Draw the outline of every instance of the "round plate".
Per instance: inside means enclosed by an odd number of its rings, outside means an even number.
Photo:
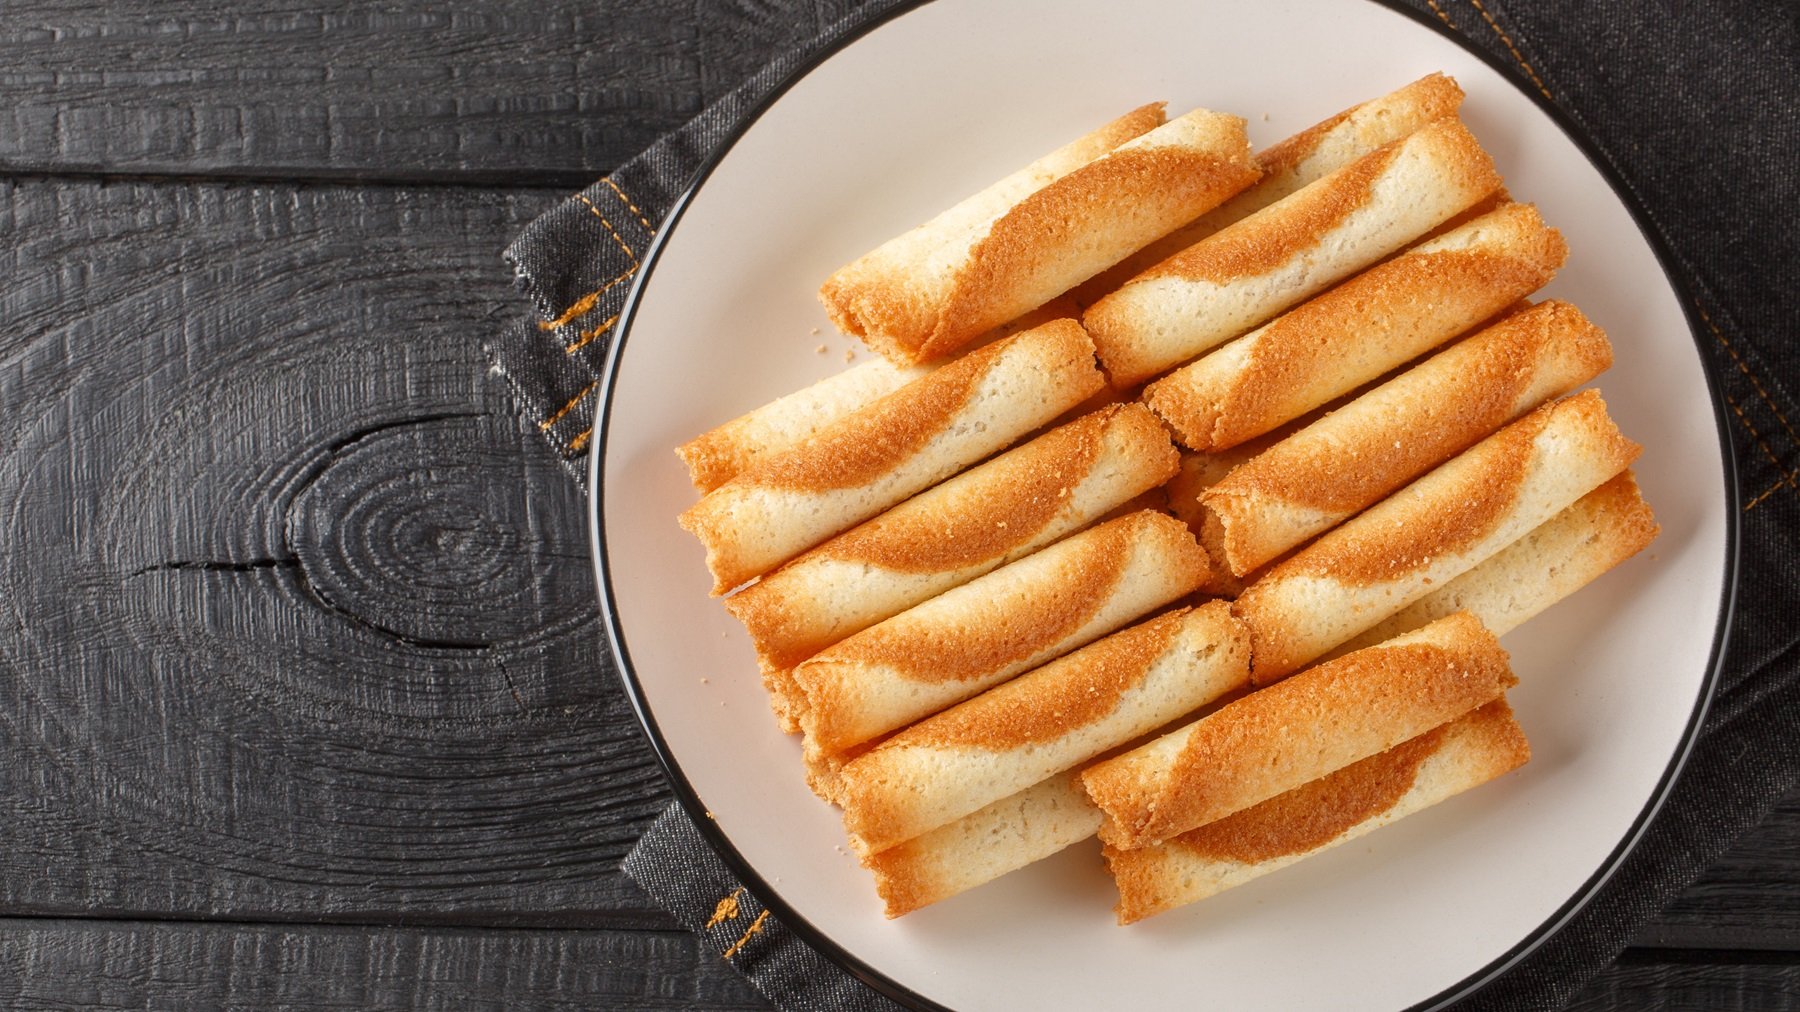
[[[1395,1008],[1448,1001],[1491,978],[1554,931],[1610,874],[1660,803],[1689,747],[1717,671],[1734,570],[1736,508],[1722,418],[1684,306],[1629,206],[1550,109],[1430,22],[1372,3],[1224,0],[1199,4],[941,0],[894,17],[839,46],[790,83],[701,174],[644,264],[612,356],[595,459],[596,545],[604,607],[626,685],[679,794],[732,866],[785,923],[874,985],[912,1005],[978,1009],[1261,1007]],[[674,520],[696,497],[672,448],[700,432],[841,368],[851,344],[829,325],[814,292],[833,269],[1051,148],[1144,101],[1167,99],[1172,115],[1199,105],[1244,115],[1258,147],[1437,69],[1455,75],[1468,94],[1463,116],[1494,156],[1516,198],[1534,201],[1569,240],[1570,263],[1545,293],[1575,301],[1613,337],[1618,363],[1599,382],[1622,430],[1647,447],[1637,472],[1664,530],[1650,550],[1505,638],[1522,683],[1510,697],[1535,750],[1527,768],[1356,842],[1203,902],[1125,929],[1113,924],[1114,893],[1094,842],[893,923],[884,919],[871,880],[847,851],[837,813],[805,788],[797,742],[775,729],[747,637],[709,593],[702,549]]]

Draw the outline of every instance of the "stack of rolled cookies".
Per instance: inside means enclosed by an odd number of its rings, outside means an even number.
[[[779,725],[798,735],[807,783],[842,810],[849,837],[892,917],[946,899],[1097,834],[1120,889],[1122,923],[1193,901],[1340,843],[1518,767],[1530,752],[1503,695],[1517,680],[1496,638],[1644,548],[1657,528],[1627,468],[1640,450],[1616,430],[1597,391],[1570,394],[1612,364],[1606,334],[1566,301],[1525,301],[1560,269],[1568,249],[1532,206],[1511,201],[1491,160],[1457,117],[1462,90],[1434,74],[1252,155],[1241,119],[1200,109],[1164,123],[1161,105],[1143,106],[1044,157],[833,273],[819,293],[834,321],[883,356],[729,422],[679,448],[702,499],[679,518],[704,544],[714,592],[749,632]]]

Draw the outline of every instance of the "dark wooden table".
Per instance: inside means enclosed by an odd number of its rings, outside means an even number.
[[[497,251],[533,216],[631,154],[848,6],[846,0],[717,3],[560,0],[335,5],[300,1],[229,12],[197,0],[8,0],[0,5],[0,601],[0,1001],[10,1007],[529,1006],[585,1008],[765,1008],[760,999],[620,875],[617,863],[668,794],[602,657],[580,495],[486,369],[478,342],[521,310]],[[1578,1001],[1577,1008],[1800,1008],[1800,795],[1795,795],[1673,903]]]

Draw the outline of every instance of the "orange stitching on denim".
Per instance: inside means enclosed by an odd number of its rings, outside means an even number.
[[[738,896],[743,893],[744,887],[740,886],[719,901],[712,916],[704,927],[710,929],[725,920],[736,918],[739,914]]]
[[[1470,0],[1471,4],[1481,15],[1499,37],[1509,51],[1545,98],[1553,100],[1553,96],[1535,71],[1525,59],[1510,37],[1500,27],[1479,0]]]
[[[1747,512],[1782,488],[1793,483],[1793,477],[1790,475],[1779,480],[1773,485],[1747,503],[1743,509]]]
[[[598,386],[597,379],[584,388],[559,410],[540,423],[540,429],[547,431],[571,411]]]
[[[1693,302],[1702,319],[1765,404],[1787,432],[1791,439],[1800,440],[1784,415],[1753,372],[1738,354],[1735,348],[1706,311],[1697,298]],[[1770,488],[1750,501],[1744,508],[1746,512],[1785,485],[1800,488],[1795,472],[1783,467],[1770,446],[1759,434],[1735,399],[1725,395],[1727,403],[1782,477]]]
[[[1783,466],[1767,442],[1763,439],[1735,399],[1725,394],[1725,399],[1740,422],[1769,459],[1773,467],[1782,477],[1775,487],[1795,482],[1795,474]],[[1764,497],[1759,497],[1743,508],[1747,511]]]
[[[538,322],[537,326],[542,331],[548,331],[567,324],[592,310],[603,295],[618,284],[630,279],[635,273],[638,265],[634,265],[599,289],[584,296],[572,305],[554,320]]]
[[[605,321],[591,329],[579,332],[577,341],[565,347],[565,354],[572,354],[593,341],[596,337],[605,332],[617,322],[621,314],[615,314]]]
[[[770,912],[766,909],[758,914],[744,934],[729,948],[723,953],[722,958],[728,960],[738,952],[750,939],[754,935],[760,932]]]
[[[593,215],[599,219],[611,237],[631,259],[635,265],[637,261],[637,256],[635,252],[623,239],[615,228],[599,209],[584,194],[577,194],[576,198],[586,205]]]
[[[654,229],[642,211],[629,199],[618,185],[610,177],[606,177],[601,180],[610,187],[613,191],[634,215],[647,233],[654,233]]]
[[[1800,438],[1772,398],[1763,387],[1758,378],[1738,355],[1734,347],[1706,312],[1699,300],[1695,299],[1694,304],[1701,317],[1731,357],[1734,363],[1746,377],[1763,402],[1772,412],[1792,440],[1800,445]]]
[[[1435,0],[1427,0],[1428,5],[1440,20],[1445,24],[1455,30],[1455,26],[1448,16],[1441,8]]]
[[[592,426],[578,434],[570,440],[568,445],[570,453],[577,453],[583,451],[590,440],[592,433]]]
[[[601,289],[590,293],[573,303],[561,314],[553,320],[538,322],[539,330],[547,331],[566,324],[591,310],[605,289]]]

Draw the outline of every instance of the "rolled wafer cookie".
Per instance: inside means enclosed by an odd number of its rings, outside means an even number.
[[[1404,372],[1257,455],[1202,493],[1203,539],[1211,555],[1240,577],[1363,510],[1419,475],[1464,450],[1509,421],[1595,377],[1612,364],[1612,349],[1604,333],[1571,304],[1553,300],[1516,312]]]
[[[1149,846],[1237,812],[1392,747],[1500,697],[1516,681],[1497,639],[1470,614],[1456,613],[1419,630],[1320,665],[1234,701],[1203,718],[1122,755],[1090,766],[1081,776],[1085,790],[1107,816],[1099,832],[1104,843],[1123,850]]]
[[[1261,685],[1279,679],[1474,567],[1630,465],[1642,448],[1618,433],[1597,390],[1589,390],[1535,410],[1268,569],[1233,602],[1234,611],[1249,624],[1252,637],[1252,682]]]
[[[1488,155],[1458,119],[1444,117],[1349,164],[1145,271],[1089,308],[1083,318],[1113,385],[1134,385],[1230,339],[1392,253],[1496,190],[1501,182]]]
[[[791,734],[803,733],[799,718],[806,708],[805,694],[791,668],[773,664],[766,656],[758,655],[764,688],[769,692],[772,709],[782,730]],[[808,747],[808,782],[823,799],[836,803],[836,773],[815,747]],[[1099,516],[1098,523],[1107,521],[1145,510],[1166,511],[1168,504],[1161,488],[1154,488],[1133,497]],[[1202,593],[1217,594],[1220,587],[1229,587],[1234,594],[1239,586],[1214,565],[1199,589]]]
[[[1147,511],[1101,524],[925,602],[835,644],[798,665],[793,672],[806,693],[807,707],[801,719],[809,748],[826,758],[950,706],[1078,647],[1194,590],[1207,577],[1207,556],[1184,525],[1165,514]]]
[[[763,662],[788,668],[841,639],[1048,544],[1167,480],[1177,467],[1177,455],[1164,428],[1142,404],[1109,406],[1069,423],[921,493],[800,556],[725,601],[726,607],[745,625]]]
[[[1567,248],[1559,233],[1545,225],[1534,207],[1524,204],[1508,204],[1375,266],[1148,386],[1143,397],[1175,430],[1183,445],[1199,451],[1219,451],[1254,438],[1360,387],[1502,311],[1547,283],[1566,258]]]
[[[829,290],[842,274],[846,281],[871,283],[884,273],[902,271],[918,260],[940,253],[941,247],[972,244],[992,223],[1028,196],[1123,144],[1165,124],[1165,103],[1146,104],[1059,148],[949,208],[921,226],[891,240],[841,269],[824,286]],[[942,263],[930,274],[928,286],[918,294],[940,293],[951,281],[951,265]],[[898,304],[888,307],[888,315],[897,317],[912,306]],[[828,296],[823,289],[820,296],[831,312],[830,301],[846,296],[846,291]],[[926,325],[922,320],[912,320],[914,328]],[[854,330],[844,328],[846,332],[859,337]]]
[[[688,467],[693,485],[704,495],[768,457],[794,447],[831,422],[879,400],[931,371],[931,366],[899,366],[877,356],[778,399],[711,430],[678,447],[676,451]]]
[[[1099,390],[1103,382],[1094,365],[1091,340],[1073,320],[1056,320],[975,351],[830,424],[803,443],[762,462],[710,492],[678,518],[704,545],[717,596],[1009,445]]]
[[[1363,156],[1414,131],[1434,120],[1456,114],[1464,96],[1456,81],[1440,73],[1433,73],[1386,95],[1347,109],[1255,154],[1254,161],[1263,174],[1256,184],[1092,279],[1077,293],[1076,301],[1086,305],[1163,260]]]
[[[806,709],[805,695],[791,667],[776,664],[766,655],[759,654],[758,660],[764,686],[770,694],[772,709],[783,731],[792,734],[801,733],[800,716]],[[1161,488],[1152,488],[1099,515],[1098,521],[1103,522],[1145,510],[1166,511],[1169,503]],[[836,804],[835,770],[820,764],[822,759],[815,749],[809,749],[808,781],[823,798]],[[1234,593],[1241,587],[1215,566],[1210,566],[1208,577],[1199,588],[1202,592],[1215,594],[1224,592],[1218,588],[1227,587]],[[830,602],[820,602],[819,607],[829,611],[834,606]],[[854,597],[855,591],[842,584],[845,594]],[[1054,537],[1038,538],[1038,544],[1050,543]],[[762,585],[761,581],[746,589],[746,593]],[[728,608],[737,597],[726,600]],[[995,566],[987,566],[982,572],[990,571]],[[1013,558],[1027,554],[1019,551]]]
[[[818,581],[808,578],[806,586],[815,589],[835,587],[842,595],[813,596],[810,603],[818,612],[787,611],[787,606],[792,601],[784,601],[778,610],[773,604],[770,609],[785,612],[771,621],[778,623],[788,623],[790,615],[799,629],[818,629],[809,616],[842,617],[871,599],[862,595],[887,593],[876,580],[870,585],[846,581]],[[1163,489],[1159,487],[1149,489],[1099,514],[1064,527],[1054,520],[1042,530],[1033,532],[1031,549],[1009,552],[1006,558],[969,573],[966,578],[971,579],[989,571],[1006,561],[1012,561],[1087,523],[1089,519],[1105,522],[1145,510],[1167,512],[1169,503]],[[798,721],[806,706],[805,695],[793,673],[792,667],[778,664],[767,654],[759,653],[758,659],[764,685],[770,694],[772,708],[783,731],[787,733],[799,733],[803,730]],[[1096,489],[1123,480],[1128,482],[1137,480],[1129,463],[1121,456],[1115,474],[1098,469],[1090,469],[1089,480],[1068,495],[1066,507],[1085,512],[1084,503],[1092,506]],[[1144,448],[1159,445],[1152,440],[1159,439],[1162,451],[1174,454],[1167,442],[1166,431],[1139,405],[1131,408],[1133,417],[1124,420],[1130,431],[1145,438]],[[816,754],[809,764],[809,779],[820,795],[835,802],[835,772],[818,765]],[[1241,587],[1241,583],[1231,578],[1214,564],[1199,589],[1207,594],[1236,593]],[[765,584],[759,581],[725,602],[728,606]],[[834,637],[832,643],[879,620],[875,617]],[[796,659],[794,664],[829,644],[824,643]],[[1135,423],[1140,420],[1150,421],[1155,428],[1140,427]],[[1108,430],[1108,436],[1123,436],[1123,431],[1116,428]],[[1104,453],[1113,454],[1117,448],[1109,441]],[[921,575],[920,582],[930,582],[934,577]],[[789,587],[783,594],[792,592],[798,597],[802,593]],[[1000,522],[1010,529],[1014,521],[1009,519]],[[879,576],[879,567],[872,567],[869,572]],[[904,610],[903,606],[892,609],[894,614]],[[1029,531],[1029,525],[1021,521],[1021,526]],[[968,521],[965,516],[958,524]],[[1151,432],[1160,433],[1152,438]],[[921,601],[931,595],[923,595]]]
[[[860,852],[877,852],[941,826],[1165,725],[1248,683],[1248,638],[1224,602],[1166,613],[1108,636],[898,732],[842,767],[837,795],[847,830]]]
[[[1095,834],[1102,814],[1090,803],[1072,772],[1060,774],[945,825],[862,860],[872,873],[890,919],[961,893],[1053,855]]]
[[[1627,470],[1584,496],[1495,555],[1338,648],[1346,653],[1428,624],[1459,609],[1476,615],[1497,635],[1503,635],[1583,587],[1649,545],[1660,531],[1649,504],[1643,499],[1632,471]]]
[[[1198,109],[1125,142],[1053,179],[1027,169],[836,271],[821,288],[820,298],[838,326],[896,362],[913,363],[942,358],[981,333],[1051,299],[1253,183],[1259,174],[1252,163],[1242,118]]]
[[[1219,820],[1174,837],[1159,845],[1129,850],[1102,848],[1119,890],[1118,921],[1123,925],[1203,899],[1354,839],[1520,767],[1528,761],[1531,750],[1506,701],[1502,698],[1380,753]]]
[[[899,366],[878,355],[753,410],[703,434],[677,448],[676,453],[688,467],[691,481],[703,495],[758,463],[798,445],[834,421],[871,404],[931,371],[935,365]],[[1057,319],[1078,317],[1079,311],[1071,299],[1056,299],[970,342],[971,349]]]

